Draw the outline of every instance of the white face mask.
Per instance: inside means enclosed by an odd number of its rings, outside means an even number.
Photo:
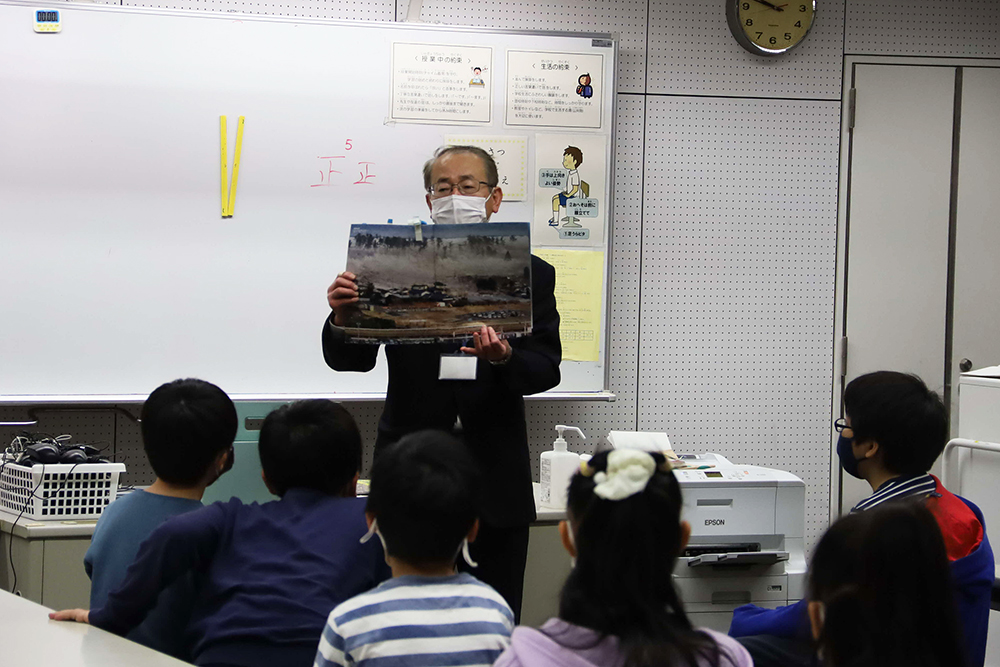
[[[373,519],[368,531],[359,541],[362,544],[367,543],[373,536],[377,536],[382,544],[384,555],[388,555],[387,545],[384,537],[378,527],[377,523],[377,519]],[[478,567],[478,563],[473,560],[469,551],[469,543],[467,538],[463,538],[462,542],[460,546],[459,552],[467,564],[473,568]]]
[[[470,224],[487,222],[486,200],[489,199],[476,196],[458,195],[453,194],[440,198],[431,200],[431,219],[436,224]]]

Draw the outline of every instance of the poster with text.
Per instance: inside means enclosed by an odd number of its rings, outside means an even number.
[[[390,119],[395,121],[433,123],[490,123],[492,107],[492,47],[403,43],[392,43],[392,70]]]
[[[553,266],[556,272],[556,284],[555,293],[560,315],[559,335],[562,346],[562,361],[595,362],[599,360],[601,333],[601,315],[603,311],[603,292],[604,252],[597,250],[568,250],[552,248],[536,248],[533,253]]]
[[[599,129],[603,128],[602,103],[604,92],[604,56],[600,54],[582,54],[508,50],[507,54],[505,123],[514,126],[542,126],[562,128],[580,128]]]
[[[444,145],[470,145],[479,147],[488,152],[493,158],[498,170],[498,185],[502,190],[504,200],[515,201],[524,201],[527,196],[527,136],[488,136],[450,135],[445,137]]]
[[[583,134],[536,135],[535,147],[534,199],[532,243],[541,246],[586,247],[604,247],[607,218],[606,184],[607,146],[606,136]]]

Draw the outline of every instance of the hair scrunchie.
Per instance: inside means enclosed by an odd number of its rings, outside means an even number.
[[[608,452],[606,471],[597,472],[594,476],[595,484],[594,493],[603,499],[616,501],[624,499],[644,490],[649,480],[655,472],[657,468],[656,462],[650,454],[644,451],[633,449],[618,449]]]

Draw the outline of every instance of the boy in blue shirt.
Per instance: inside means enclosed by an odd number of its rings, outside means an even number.
[[[309,400],[284,406],[267,415],[259,436],[259,451],[265,485],[281,500],[247,506],[236,498],[173,518],[155,530],[142,546],[121,587],[112,593],[104,607],[90,611],[72,610],[50,614],[51,619],[87,622],[120,635],[129,632],[155,603],[160,592],[185,573],[198,572],[202,582],[189,624],[194,662],[199,665],[227,665],[247,667],[308,667],[314,658],[317,640],[330,609],[390,576],[379,543],[359,543],[367,529],[363,500],[353,497],[361,465],[361,437],[353,418],[342,406],[325,400]]]
[[[430,430],[413,433],[381,453],[374,465],[365,516],[369,526],[365,541],[378,534],[394,578],[337,606],[331,612],[320,641],[314,667],[381,665],[460,665],[468,667],[491,666],[509,644],[514,622],[513,612],[500,594],[468,573],[457,573],[456,561],[460,553],[472,567],[467,544],[477,536],[481,480],[477,466],[465,446],[444,432]]]
[[[204,490],[233,465],[233,443],[237,430],[237,414],[231,399],[216,385],[197,379],[181,379],[162,385],[152,392],[142,407],[141,424],[145,452],[156,477],[153,485],[121,497],[107,507],[96,526],[91,544],[84,558],[84,565],[91,582],[90,608],[103,607],[110,593],[120,585],[141,544],[158,526],[171,517],[201,508]],[[181,659],[188,658],[184,633],[194,596],[194,581],[186,576],[166,590],[144,620],[126,635],[129,639]]]

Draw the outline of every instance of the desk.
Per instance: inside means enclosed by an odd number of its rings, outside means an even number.
[[[525,570],[522,603],[521,624],[537,628],[550,618],[557,616],[559,594],[570,571],[570,557],[563,547],[558,530],[558,523],[566,517],[566,510],[555,510],[541,507],[539,501],[540,484],[533,483],[537,519],[529,528],[529,539],[527,561]]]
[[[81,667],[186,667],[186,663],[94,627],[84,624],[50,621],[47,617],[50,609],[6,592],[0,592],[0,617],[3,623],[2,645],[3,663],[6,667],[39,667],[44,666]]]
[[[82,565],[97,520],[60,521],[42,522],[22,518],[13,530],[13,559],[17,574],[17,589],[23,597],[56,609],[89,608],[90,582]],[[534,483],[537,518],[530,528],[522,607],[522,624],[537,626],[557,614],[559,592],[570,570],[569,557],[561,543],[557,527],[559,521],[565,518],[565,511],[542,508],[538,502],[539,485]],[[16,516],[0,511],[0,588],[8,592],[13,584],[9,560],[11,529]]]
[[[9,592],[13,583],[12,557],[17,576],[17,589],[24,598],[57,609],[89,607],[90,581],[85,572],[83,562],[97,520],[37,521],[22,517],[14,527],[16,515],[0,511],[0,564],[0,588]]]

